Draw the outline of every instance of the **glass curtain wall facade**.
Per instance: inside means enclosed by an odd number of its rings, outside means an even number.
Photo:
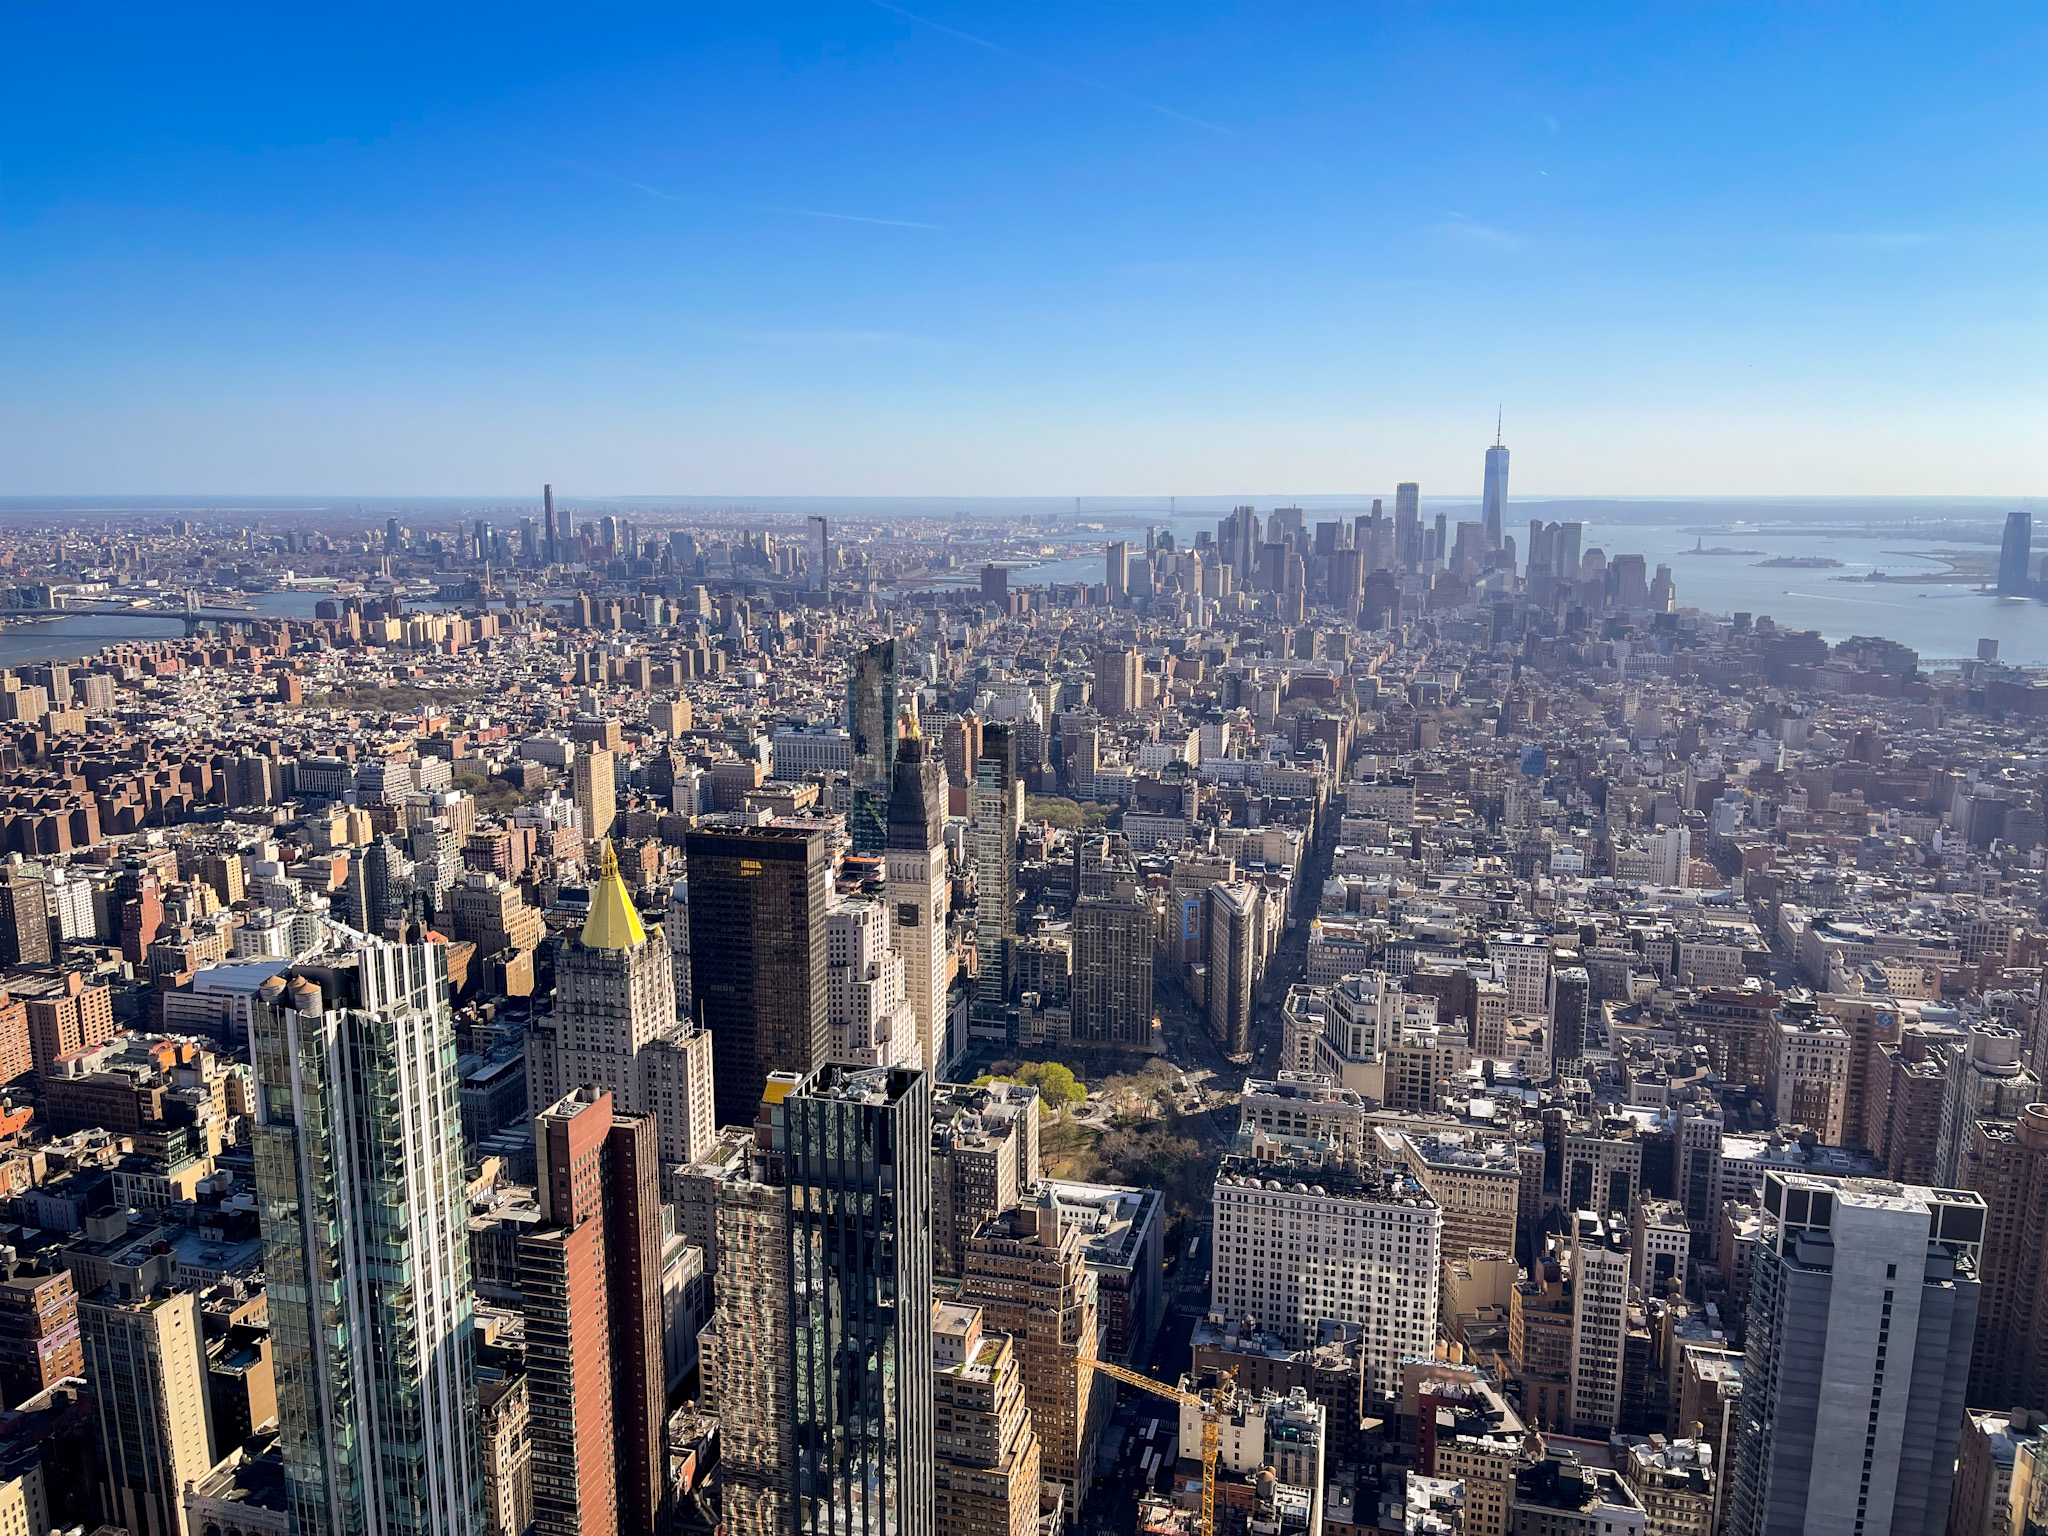
[[[454,1030],[443,946],[385,944],[329,923],[319,953],[264,984],[251,1009],[257,1116],[254,1150],[281,1437],[292,1530],[313,1536],[476,1536],[484,1525],[471,1289]]]
[[[784,1100],[784,1172],[788,1201],[798,1530],[807,1533],[869,1533],[874,1536],[930,1536],[934,1520],[933,1365],[931,1327],[930,1077],[918,1070],[826,1066]]]
[[[848,686],[847,727],[851,739],[853,807],[848,831],[855,851],[880,853],[886,846],[888,804],[892,790],[897,735],[898,677],[896,641],[892,638],[875,642],[854,652]]]

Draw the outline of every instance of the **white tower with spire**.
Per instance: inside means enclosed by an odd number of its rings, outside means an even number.
[[[1484,527],[1488,550],[1497,550],[1503,547],[1506,523],[1506,508],[1509,468],[1509,452],[1501,442],[1501,415],[1497,413],[1496,443],[1486,450],[1483,501]]]

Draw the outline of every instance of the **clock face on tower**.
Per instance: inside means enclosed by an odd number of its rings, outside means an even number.
[[[915,928],[920,925],[920,912],[916,903],[898,903],[897,914],[897,922],[900,927]]]

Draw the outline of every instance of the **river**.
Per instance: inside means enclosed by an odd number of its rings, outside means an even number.
[[[81,615],[16,624],[0,631],[0,667],[10,668],[38,662],[77,659],[109,645],[143,640],[183,638],[185,628],[180,620],[126,619],[100,614]],[[310,591],[282,591],[241,596],[258,616],[311,619],[316,604],[330,594]]]

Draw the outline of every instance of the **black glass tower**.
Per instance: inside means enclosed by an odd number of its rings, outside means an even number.
[[[771,1129],[787,1194],[798,1531],[823,1536],[857,1532],[880,1536],[930,1536],[934,1528],[933,1370],[931,1320],[930,1076],[920,1070],[827,1066],[811,1074],[781,1102],[780,1125]]]
[[[824,832],[787,827],[692,829],[686,840],[693,1000],[699,1022],[713,1034],[715,1110],[720,1126],[753,1123],[769,1072],[809,1073],[828,1058],[830,1039],[827,993],[826,912],[831,864]]]
[[[888,804],[892,789],[897,736],[898,681],[896,641],[884,638],[855,652],[848,684],[847,727],[851,740],[853,806],[849,834],[857,852],[881,852],[886,846]]]

